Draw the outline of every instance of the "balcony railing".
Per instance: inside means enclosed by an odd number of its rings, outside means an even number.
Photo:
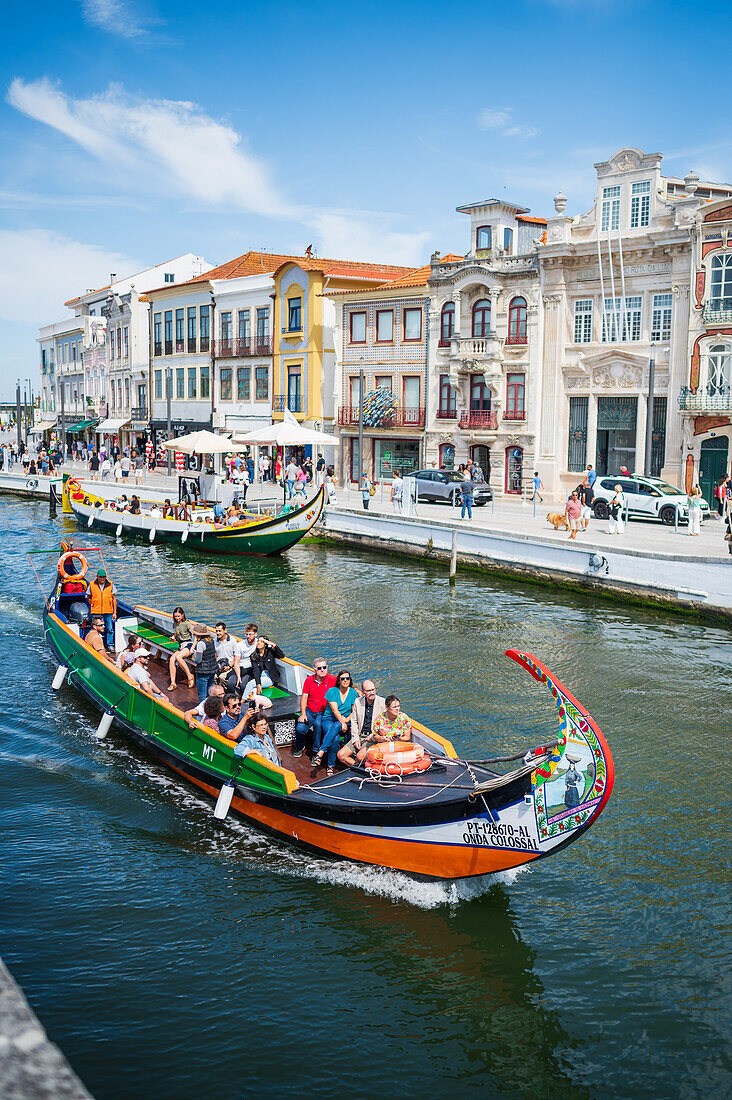
[[[442,420],[457,419],[457,411],[455,407],[438,407],[436,414],[436,418]]]
[[[162,356],[162,342],[154,342],[154,356]]]
[[[209,336],[201,335],[199,348],[200,352],[205,352],[209,351],[210,344],[210,340]]]
[[[481,429],[487,431],[495,431],[498,427],[497,416],[495,412],[491,410],[487,411],[481,410],[470,410],[462,413],[458,425],[460,429]]]
[[[505,410],[503,413],[503,419],[507,421],[526,421],[526,410]]]
[[[438,347],[442,349],[449,349],[451,345],[451,337],[441,337],[438,342]]]
[[[454,350],[453,354],[457,353],[460,356],[496,356],[498,352],[498,346],[499,342],[494,331],[492,331],[486,335],[478,337],[474,336],[458,338],[453,338],[453,346]]]
[[[148,421],[148,409],[147,405],[141,405],[139,406],[132,406],[130,413],[130,419],[137,422]]]
[[[732,298],[725,298],[721,299],[711,299],[704,304],[702,311],[702,319],[704,324],[709,324],[726,323],[732,321]]]
[[[236,344],[230,339],[224,339],[226,338],[215,341],[214,348],[214,353],[217,358],[226,358],[234,356],[236,352]]]
[[[389,430],[396,428],[423,428],[425,424],[425,408],[397,406],[391,410],[384,412],[377,423],[373,422],[373,414],[365,414],[364,419],[364,426],[368,429],[375,428]],[[339,425],[359,425],[359,405],[348,405],[339,407],[338,421]]]
[[[505,342],[507,346],[526,346],[528,342],[526,334],[509,334]]]
[[[225,340],[216,341],[215,352],[217,358],[268,356],[272,354],[272,347],[268,338],[253,341],[247,339]]]
[[[683,387],[680,392],[678,402],[680,410],[695,413],[711,413],[720,412],[727,413],[732,412],[732,386],[716,387],[713,391],[707,386],[699,386],[695,393],[688,387]]]
[[[197,350],[197,342],[195,337],[188,337],[187,342],[187,349],[188,353],[195,353]]]
[[[273,410],[276,412],[283,412],[285,408],[294,413],[301,413],[303,409],[302,395],[276,395],[273,399]]]

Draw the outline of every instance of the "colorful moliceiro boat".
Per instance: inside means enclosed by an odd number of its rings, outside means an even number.
[[[268,714],[283,766],[276,766],[254,752],[239,761],[232,742],[201,724],[189,729],[182,712],[196,704],[195,693],[179,686],[170,701],[153,699],[83,641],[81,596],[55,593],[48,599],[44,617],[46,639],[60,666],[53,683],[59,688],[65,678],[103,712],[99,735],[111,724],[165,766],[221,803],[222,786],[233,778],[232,809],[258,827],[295,845],[326,855],[399,870],[414,876],[436,879],[456,879],[512,869],[555,853],[580,837],[596,821],[607,802],[613,786],[613,761],[605,739],[590,715],[536,657],[512,649],[506,654],[551,691],[560,721],[556,740],[515,756],[482,761],[462,761],[449,741],[415,721],[412,739],[431,761],[427,770],[389,777],[372,768],[344,768],[331,777],[314,777],[307,757],[293,758],[292,744],[301,688],[310,668],[287,657],[279,662],[282,676]],[[172,617],[146,607],[119,604],[116,628],[118,649],[131,634],[140,634],[154,656],[149,663],[150,675],[165,689],[167,682],[166,659],[171,649]]]
[[[123,535],[146,539],[150,542],[172,542],[185,545],[189,548],[210,553],[261,556],[277,554],[290,548],[303,538],[318,521],[324,506],[324,488],[320,488],[311,500],[273,516],[247,513],[242,522],[232,526],[215,526],[211,518],[212,508],[191,508],[186,505],[175,505],[173,518],[151,515],[150,510],[155,502],[142,501],[140,515],[118,509],[115,500],[83,490],[73,478],[64,484],[64,510],[68,506],[82,526],[104,530],[118,537]]]

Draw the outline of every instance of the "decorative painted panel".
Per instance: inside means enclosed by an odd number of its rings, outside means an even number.
[[[695,287],[696,309],[701,311],[704,294],[706,272],[702,270],[696,272]]]

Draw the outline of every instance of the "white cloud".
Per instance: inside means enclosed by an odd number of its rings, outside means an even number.
[[[0,254],[4,257],[0,269],[0,317],[4,321],[23,322],[36,327],[59,319],[64,316],[63,302],[82,293],[88,288],[107,285],[111,271],[120,274],[141,270],[145,265],[124,255],[64,237],[43,229],[15,230],[0,230]]]
[[[536,136],[540,131],[536,128],[518,123],[514,120],[512,110],[508,108],[484,108],[480,113],[478,119],[478,125],[480,129],[497,133],[505,137],[518,137],[526,139]]]
[[[139,41],[149,37],[153,25],[161,20],[140,16],[126,0],[80,0],[86,22],[116,36]]]
[[[180,192],[212,205],[229,204],[264,216],[291,217],[296,213],[279,194],[264,163],[241,148],[241,136],[227,125],[211,118],[192,102],[135,99],[115,85],[102,95],[76,100],[64,94],[46,78],[27,83],[18,78],[13,81],[8,92],[8,102],[24,114],[50,126],[71,138],[96,157],[114,167],[116,175],[122,167],[134,178],[140,174],[157,177],[157,186],[175,185]]]
[[[426,247],[430,236],[428,232],[405,233],[393,229],[393,216],[370,215],[359,212],[320,212],[314,214],[308,221],[319,238],[319,253],[326,257],[382,262],[408,266],[420,266],[426,262]]]

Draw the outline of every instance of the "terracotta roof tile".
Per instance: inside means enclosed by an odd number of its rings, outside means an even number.
[[[520,214],[515,216],[517,221],[529,223],[533,224],[546,225],[548,221],[544,218],[530,215],[520,215]]]

